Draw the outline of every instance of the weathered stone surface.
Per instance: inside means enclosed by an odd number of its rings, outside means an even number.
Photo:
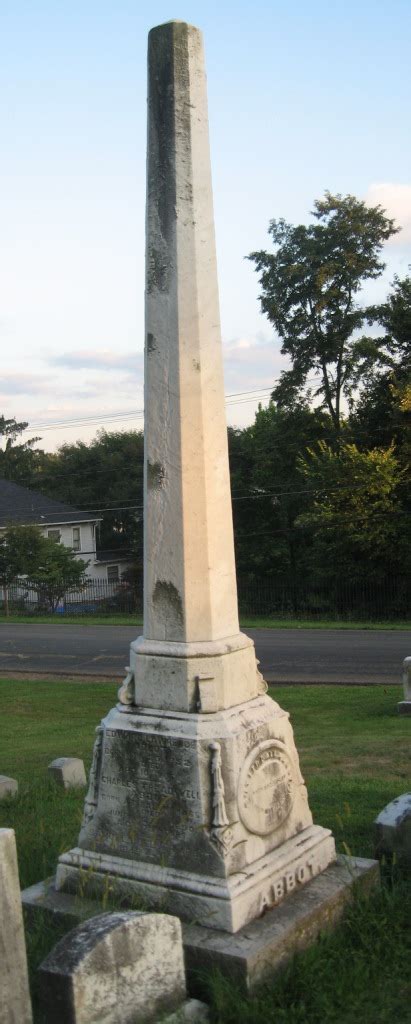
[[[18,781],[10,777],[4,775],[0,775],[0,800],[6,797],[16,796],[18,792]]]
[[[85,815],[78,848],[60,857],[56,879],[57,888],[84,891],[84,868],[93,868],[86,876],[90,891],[103,891],[107,874],[112,875],[118,892],[139,894],[152,903],[189,919],[195,916],[205,924],[235,932],[264,909],[283,898],[294,885],[304,884],[335,858],[334,842],[328,830],[313,826],[288,714],[265,695],[237,707],[211,715],[176,715],[142,710],[127,713],[111,710],[98,735],[95,771],[85,806]]]
[[[0,1018],[1,1024],[32,1024],[32,1015],[28,981],[24,932],[16,850],[15,835],[13,829],[0,829]]]
[[[338,921],[346,904],[358,890],[365,894],[379,883],[379,866],[376,860],[339,856],[336,862],[302,888],[295,889],[288,899],[272,911],[268,911],[233,935],[216,928],[203,927],[195,923],[183,924],[183,937],[189,993],[200,997],[204,995],[202,982],[210,971],[217,968],[234,979],[244,991],[251,990],[276,970],[281,969],[297,951],[310,944],[319,933],[331,927]],[[34,913],[43,905],[45,915],[67,922],[67,927],[71,927],[71,922],[80,920],[82,914],[93,905],[77,898],[72,894],[56,891],[52,884],[42,883],[22,893],[24,907]]]
[[[391,801],[380,813],[375,820],[375,853],[378,858],[386,857],[391,860],[394,856],[397,861],[411,865],[411,793],[405,793]]]
[[[183,1004],[186,997],[184,962],[180,922],[175,918],[161,914],[146,914],[135,912],[116,912],[99,915],[78,926],[60,941],[42,964],[40,970],[42,1002],[47,1024],[130,1024],[156,1021],[162,1015],[175,1010]]]
[[[48,772],[55,780],[60,785],[65,789],[76,788],[86,786],[87,780],[83,761],[79,758],[61,757],[52,761],[48,767]]]
[[[336,858],[331,832],[313,825],[288,715],[265,694],[266,686],[258,670],[253,643],[239,631],[227,446],[210,169],[205,71],[201,33],[183,22],[171,22],[152,30],[149,40],[147,227],[146,282],[144,632],[131,646],[128,674],[119,692],[119,704],[98,727],[83,822],[77,848],[60,857],[56,878],[57,889],[84,891],[84,873],[95,892],[104,891],[108,876],[122,898],[138,895],[183,917],[233,932],[307,882]]]
[[[226,641],[239,635],[224,398],[224,389],[208,131],[207,101],[202,36],[198,29],[176,20],[154,28],[149,35],[148,70],[148,138],[146,276],[146,358],[145,377],[146,399],[145,592],[144,637],[151,640],[179,642]]]
[[[234,980],[243,991],[252,991],[278,970],[282,969],[298,951],[310,945],[320,933],[334,926],[341,916],[347,903],[359,889],[366,893],[379,884],[379,867],[376,860],[338,856],[337,860],[306,886],[296,891],[274,911],[269,911],[261,918],[247,925],[234,935],[192,924],[183,924],[183,934],[188,986],[190,993],[203,996],[204,978],[215,969]]]
[[[398,703],[398,710],[400,714],[411,714],[411,657],[405,657],[403,664],[403,669],[402,678],[404,693],[404,700]]]

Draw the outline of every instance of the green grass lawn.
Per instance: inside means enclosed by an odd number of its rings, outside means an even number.
[[[406,922],[411,913],[410,891],[399,883],[374,895],[365,906],[360,900],[348,914],[343,925],[298,958],[282,978],[253,1000],[242,999],[222,978],[213,981],[212,1000],[214,1020],[223,1024],[258,1024],[274,1021],[278,1024],[388,1024],[410,1020],[409,951],[406,955]],[[315,821],[333,829],[339,850],[370,857],[373,852],[372,822],[386,802],[410,788],[411,763],[410,720],[397,715],[396,704],[403,692],[392,687],[273,687],[270,694],[290,713]],[[21,787],[18,798],[0,803],[0,826],[16,829],[21,885],[25,887],[53,872],[59,853],[76,843],[85,793],[63,793],[46,776],[47,765],[54,757],[68,755],[82,757],[89,768],[96,724],[115,702],[117,688],[114,684],[15,680],[0,680],[0,772],[17,778]],[[34,962],[46,954],[48,936],[28,936]]]
[[[334,629],[379,630],[383,629],[396,630],[411,629],[411,623],[410,619],[394,621],[388,620],[375,621],[357,620],[307,619],[255,616],[241,616],[241,628],[323,629]],[[0,613],[0,623],[30,623],[68,625],[72,624],[81,625],[123,625],[142,626],[143,621],[141,616],[121,613],[102,615],[85,614],[81,615],[27,615],[16,613],[6,618]]]

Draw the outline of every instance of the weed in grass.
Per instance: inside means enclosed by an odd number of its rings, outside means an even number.
[[[411,915],[411,888],[399,880],[392,888],[386,886],[367,897],[358,895],[347,909],[342,922],[333,932],[323,935],[310,948],[296,956],[284,971],[265,984],[250,998],[240,994],[236,985],[226,977],[216,973],[208,979],[208,990],[212,1008],[212,1020],[218,1024],[317,1024],[322,1021],[328,1024],[407,1024],[411,1019],[411,996],[410,953],[408,932]]]

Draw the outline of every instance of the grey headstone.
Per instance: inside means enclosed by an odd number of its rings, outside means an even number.
[[[75,928],[59,942],[40,967],[42,1006],[47,1024],[129,1024],[151,1022],[182,1007],[186,994],[181,925],[178,919],[169,915],[132,912],[117,912],[98,915]]]
[[[0,829],[0,1018],[1,1024],[32,1024],[32,1015],[28,979],[23,921],[15,838],[13,829]]]
[[[87,782],[85,770],[83,761],[79,758],[61,757],[54,760],[48,767],[48,773],[55,778],[56,782],[66,789],[81,787],[85,786]]]
[[[375,848],[376,856],[380,858],[385,856],[391,860],[395,857],[398,862],[411,864],[411,793],[405,793],[391,801],[380,813],[375,820]]]
[[[0,775],[0,800],[6,797],[12,796],[16,796],[18,792],[18,782],[14,779],[5,775]]]

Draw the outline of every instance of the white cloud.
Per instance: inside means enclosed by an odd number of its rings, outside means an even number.
[[[32,375],[16,373],[17,374],[3,374],[0,379],[0,396],[13,395],[42,395],[56,390],[50,379],[38,375]]]
[[[223,345],[225,380],[226,392],[230,393],[263,388],[272,389],[274,382],[284,364],[284,359],[280,356],[278,343],[273,337],[269,338],[263,335],[258,335],[253,337],[245,336],[233,339]]]
[[[365,198],[365,202],[370,206],[381,205],[386,211],[389,216],[395,219],[397,226],[400,226],[402,230],[390,240],[390,244],[402,245],[411,242],[411,184],[389,183],[375,183],[370,185]]]
[[[143,360],[143,356],[141,352],[118,353],[108,349],[98,350],[88,350],[87,349],[62,353],[61,355],[51,356],[47,358],[48,365],[63,366],[70,369],[89,369],[105,371],[120,370],[126,370],[131,373],[136,373],[141,368]]]

